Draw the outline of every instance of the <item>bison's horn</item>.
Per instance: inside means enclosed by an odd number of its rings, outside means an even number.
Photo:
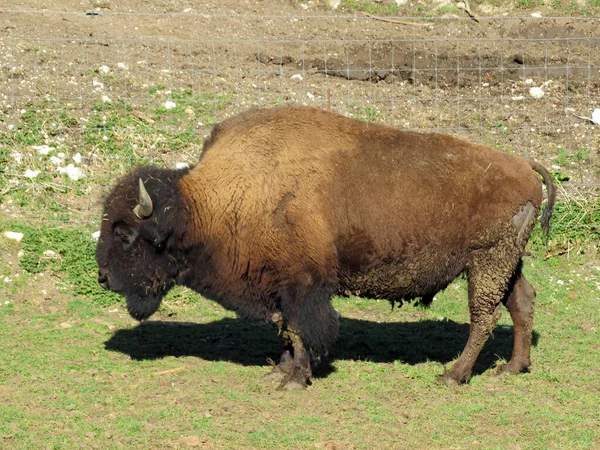
[[[136,216],[141,219],[147,218],[151,216],[153,210],[153,206],[151,198],[147,191],[141,178],[139,180],[139,200],[133,211]]]

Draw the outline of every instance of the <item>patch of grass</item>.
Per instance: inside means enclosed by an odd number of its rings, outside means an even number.
[[[573,157],[576,161],[589,162],[590,158],[589,149],[585,147],[579,147],[574,154]]]
[[[579,147],[576,151],[572,153],[568,153],[562,146],[558,146],[558,154],[552,160],[552,162],[558,165],[563,166],[567,164],[572,161],[585,162],[589,162],[590,158],[589,149],[586,147]]]
[[[442,6],[437,8],[438,13],[443,14],[456,14],[460,12],[460,10],[454,5],[448,5],[446,6]]]
[[[569,249],[576,252],[583,252],[589,246],[600,241],[600,198],[585,199],[573,199],[569,201],[557,202],[555,206],[553,218],[551,224],[551,231],[549,245],[551,253],[564,249]],[[534,230],[530,241],[533,247],[543,252],[545,240],[542,235],[539,226],[535,226]]]
[[[99,305],[107,305],[121,301],[121,297],[116,294],[99,290],[97,283],[97,266],[95,260],[95,253],[96,241],[91,235],[96,228],[84,225],[81,229],[72,229],[60,227],[32,226],[21,223],[9,222],[0,219],[0,230],[10,230],[24,233],[21,249],[23,253],[18,262],[24,271],[33,274],[48,270],[56,274],[64,276],[61,287],[78,296],[84,297]],[[48,250],[52,251],[53,255],[48,254]]]
[[[166,86],[162,84],[158,84],[148,88],[148,95],[152,95],[156,93],[165,89],[166,89]]]
[[[516,0],[515,6],[520,9],[531,9],[535,8],[539,6],[539,4],[538,0]]]
[[[378,108],[370,106],[366,106],[361,112],[353,114],[352,117],[361,120],[372,122],[380,122],[384,120],[384,116],[383,115]]]
[[[373,15],[394,15],[400,13],[401,7],[393,3],[382,4],[364,0],[342,0],[341,3],[342,8],[350,12],[362,12]]]
[[[532,373],[496,379],[493,363],[509,358],[512,344],[511,321],[506,311],[482,352],[471,384],[458,388],[439,386],[434,380],[463,348],[468,330],[467,291],[462,279],[438,295],[429,309],[407,306],[392,310],[387,302],[352,298],[334,298],[334,307],[342,313],[340,336],[329,357],[317,371],[311,388],[302,392],[280,392],[260,378],[269,370],[264,357],[277,358],[281,346],[275,330],[248,324],[197,295],[185,303],[172,302],[170,312],[177,314],[175,321],[162,312],[142,325],[133,325],[122,307],[108,311],[86,295],[68,299],[65,306],[51,297],[40,307],[29,300],[38,287],[33,280],[11,295],[14,306],[0,304],[0,333],[3,337],[3,350],[0,354],[0,382],[12,388],[0,391],[0,439],[14,449],[87,447],[159,449],[195,445],[219,448],[287,449],[310,448],[328,440],[361,448],[396,448],[401,441],[406,448],[472,447],[505,448],[517,441],[524,448],[594,448],[597,443],[597,383],[595,369],[600,363],[596,333],[600,314],[597,305],[597,262],[580,257],[526,258],[524,272],[537,291]],[[14,250],[18,245],[0,240],[0,251]],[[64,282],[65,272],[58,272],[60,279],[47,274],[44,281]],[[50,314],[41,309],[55,304],[57,310]]]

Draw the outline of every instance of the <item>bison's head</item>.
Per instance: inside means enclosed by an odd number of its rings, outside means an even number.
[[[179,271],[179,265],[175,253],[175,245],[186,225],[185,207],[177,189],[177,182],[188,170],[173,171],[144,166],[135,170],[121,179],[109,194],[105,201],[99,240],[96,251],[96,259],[99,267],[98,282],[104,288],[120,293],[126,297],[128,311],[136,320],[145,320],[157,310],[163,297],[174,284]]]

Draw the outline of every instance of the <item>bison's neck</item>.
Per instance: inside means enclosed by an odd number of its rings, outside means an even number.
[[[184,205],[181,218],[185,220],[185,229],[181,241],[181,246],[185,248],[191,248],[202,244],[205,240],[207,223],[209,216],[207,213],[205,189],[197,176],[192,172],[180,180],[178,184],[179,191]]]

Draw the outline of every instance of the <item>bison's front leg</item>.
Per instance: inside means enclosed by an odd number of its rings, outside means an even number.
[[[275,313],[272,319],[277,325],[286,342],[285,348],[280,362],[267,377],[281,382],[279,388],[287,390],[303,389],[309,384],[312,373],[311,364],[319,362],[335,339],[338,333],[340,314],[331,306],[330,299],[334,288],[320,283],[309,284],[300,283],[288,286],[281,293],[281,313]],[[307,279],[314,280],[310,276],[303,279]]]
[[[289,333],[287,332],[286,325],[280,312],[277,312],[272,315],[271,321],[277,326],[279,334],[283,336],[286,340],[283,353],[278,364],[274,366],[272,371],[264,377],[266,381],[282,382],[292,371],[294,367],[294,350],[292,342],[288,339]]]
[[[292,352],[286,350],[282,356],[282,359],[278,367],[286,373],[280,383],[278,389],[289,390],[296,390],[305,389],[310,381],[312,375],[310,354],[305,347],[298,333],[292,328],[288,326],[283,333],[284,340],[292,345]]]

